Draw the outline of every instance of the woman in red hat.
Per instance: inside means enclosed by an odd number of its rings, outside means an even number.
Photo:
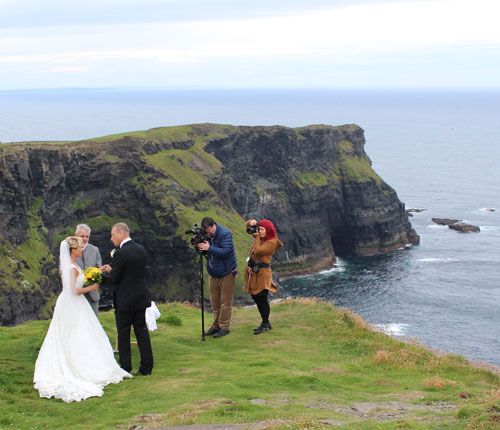
[[[277,288],[272,281],[272,274],[270,265],[273,254],[281,248],[283,244],[278,238],[275,227],[271,221],[264,219],[258,222],[253,219],[246,222],[246,227],[257,226],[255,233],[252,233],[255,239],[250,248],[248,260],[247,258],[248,265],[245,270],[244,280],[245,282],[244,290],[250,293],[258,308],[262,319],[261,325],[254,329],[254,335],[260,334],[271,329],[271,325],[269,321],[270,309],[268,298],[268,291],[276,292]]]

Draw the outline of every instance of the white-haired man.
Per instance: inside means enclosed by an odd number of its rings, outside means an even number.
[[[84,250],[81,257],[77,258],[76,263],[81,268],[84,270],[90,267],[101,267],[102,261],[99,249],[95,246],[89,243],[89,241],[91,230],[89,226],[85,224],[78,224],[74,234],[82,239]],[[95,290],[85,294],[85,296],[97,317],[98,311],[100,295],[98,291]]]

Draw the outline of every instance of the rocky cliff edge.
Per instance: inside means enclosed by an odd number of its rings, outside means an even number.
[[[300,128],[231,126],[211,124],[199,124],[175,127],[166,127],[68,143],[34,143],[2,144],[0,150],[0,325],[13,325],[25,320],[50,316],[60,287],[57,271],[58,242],[72,233],[79,222],[86,222],[93,228],[91,242],[99,246],[105,263],[110,261],[109,229],[114,222],[125,221],[130,225],[133,237],[147,248],[149,260],[148,278],[155,300],[196,300],[198,296],[198,258],[185,232],[205,216],[210,216],[233,232],[241,273],[251,238],[245,233],[244,220],[251,218],[273,220],[285,247],[275,256],[273,268],[284,276],[327,268],[335,262],[335,255],[370,255],[388,252],[418,241],[396,192],[375,173],[364,150],[364,131],[356,125],[332,126],[317,125]],[[236,295],[244,295],[238,287]]]

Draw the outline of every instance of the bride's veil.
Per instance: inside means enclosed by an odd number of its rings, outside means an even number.
[[[76,281],[75,277],[72,263],[70,257],[70,250],[68,242],[64,239],[60,244],[60,271],[63,287],[63,292],[67,294],[77,295],[76,288]]]

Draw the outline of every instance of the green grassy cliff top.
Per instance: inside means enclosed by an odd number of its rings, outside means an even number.
[[[164,428],[175,425],[264,422],[260,428],[279,429],[496,429],[500,418],[500,400],[499,377],[487,371],[475,368],[460,356],[438,356],[419,346],[399,342],[385,335],[372,331],[360,317],[344,309],[311,299],[295,299],[273,304],[271,308],[272,330],[258,336],[251,333],[259,321],[257,308],[234,308],[231,334],[223,338],[201,341],[200,311],[192,306],[173,304],[159,305],[162,315],[158,321],[158,330],[150,333],[156,362],[152,377],[139,377],[106,387],[102,398],[92,398],[79,403],[66,404],[59,400],[39,398],[32,386],[34,364],[49,323],[45,321],[29,322],[14,328],[0,327],[1,360],[0,373],[0,429],[95,429]],[[100,314],[100,320],[114,345],[116,335],[113,313]],[[133,346],[133,363],[138,366],[138,350]]]

